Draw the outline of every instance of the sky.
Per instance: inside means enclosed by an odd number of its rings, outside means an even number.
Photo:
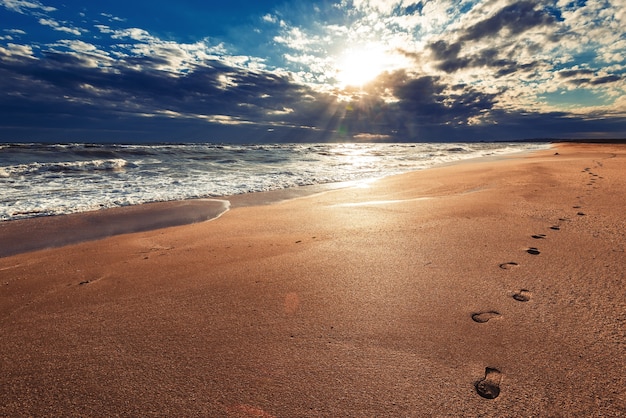
[[[0,0],[0,141],[109,142],[305,142],[334,141],[351,142],[460,141],[626,137],[626,0],[301,0],[286,1],[230,0],[211,1],[193,0],[109,0],[102,2],[35,0]]]

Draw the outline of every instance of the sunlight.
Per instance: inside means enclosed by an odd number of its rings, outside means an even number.
[[[351,86],[360,87],[375,78],[387,69],[390,57],[381,47],[358,47],[346,49],[340,57],[337,63],[337,73],[336,77],[339,83],[342,87]]]

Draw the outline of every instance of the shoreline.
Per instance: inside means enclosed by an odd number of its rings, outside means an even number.
[[[229,209],[230,204],[227,200],[215,199],[196,199],[183,201],[151,203],[72,214],[41,217],[10,221],[0,223],[0,258],[25,253],[97,240],[113,236],[197,223],[218,218]]]
[[[388,177],[368,184],[260,206],[242,205],[226,212],[216,221],[116,236],[75,245],[0,258],[0,319],[4,334],[0,342],[0,416],[180,416],[269,417],[572,416],[620,416],[626,408],[626,301],[622,298],[626,276],[626,226],[624,215],[626,145],[560,144],[553,149],[495,161],[441,167]]]
[[[36,251],[55,248],[103,239],[114,236],[194,224],[216,220],[232,208],[267,205],[349,187],[349,182],[322,184],[212,198],[202,198],[160,202],[153,202],[99,210],[58,215],[37,217],[0,222],[0,258]]]
[[[441,167],[501,160],[508,158],[517,158],[543,150],[524,150],[509,154],[477,157],[442,163],[425,169],[358,181],[350,181],[302,186],[262,192],[245,193],[237,195],[159,202],[152,202],[134,205],[60,215],[34,217],[0,222],[0,258],[46,249],[55,248],[97,240],[113,236],[205,222],[217,219],[230,209],[240,207],[266,205],[334,190],[354,187],[354,184],[363,184],[389,177]]]

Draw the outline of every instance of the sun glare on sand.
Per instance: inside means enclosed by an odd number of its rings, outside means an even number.
[[[393,58],[380,47],[374,46],[369,47],[361,47],[347,48],[339,57],[337,64],[337,71],[336,78],[340,85],[344,87],[351,86],[360,87],[371,81],[393,65]]]

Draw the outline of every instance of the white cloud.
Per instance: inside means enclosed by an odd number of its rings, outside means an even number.
[[[99,33],[110,34],[114,33],[116,32],[109,27],[110,26],[99,24],[95,24],[97,25],[93,25],[101,32]]]
[[[67,47],[77,52],[92,52],[99,51],[95,45],[78,40],[62,40],[58,42],[58,43]]]
[[[274,37],[274,41],[290,49],[304,51],[313,46],[319,45],[321,42],[319,36],[310,34],[298,27],[289,27],[279,35]]]
[[[3,31],[10,34],[15,35],[24,35],[27,33],[23,30],[19,29],[4,29]]]
[[[101,16],[105,17],[111,21],[124,22],[127,20],[107,13],[101,13]]]
[[[114,61],[109,52],[105,51],[90,43],[78,40],[61,40],[54,44],[50,47],[59,47],[66,48],[76,56],[80,58],[91,67],[110,67],[114,65]]]
[[[50,27],[55,30],[72,34],[77,36],[81,36],[81,31],[76,28],[69,27],[60,25],[60,23],[53,19],[45,18],[39,18],[39,22],[41,25]]]
[[[278,18],[274,15],[270,14],[267,14],[262,17],[262,21],[270,23],[274,23],[274,24],[278,22]]]
[[[374,10],[379,11],[383,13],[391,13],[396,7],[400,7],[404,5],[409,5],[416,2],[408,0],[343,0],[342,4],[346,7],[350,7],[351,5],[356,8],[362,10]]]
[[[246,56],[230,56],[222,43],[211,45],[208,39],[189,44],[163,40],[140,28],[131,28],[119,30],[112,30],[107,26],[101,25],[97,27],[103,33],[110,34],[112,39],[129,39],[137,42],[129,44],[120,44],[116,46],[116,55],[123,59],[131,57],[147,57],[156,59],[147,61],[137,70],[151,68],[155,70],[173,73],[182,73],[190,71],[196,66],[211,60],[218,60],[230,65],[253,69],[263,67],[262,60]]]
[[[21,45],[10,43],[5,47],[0,46],[0,56],[3,56],[3,59],[12,60],[25,58],[36,59],[33,53],[33,48],[28,45]]]
[[[219,55],[219,59],[216,55],[212,57],[218,59],[229,66],[239,68],[243,68],[255,71],[261,71],[267,69],[263,59],[258,57],[238,55],[228,55],[225,48],[220,44],[214,49],[210,50]]]
[[[282,109],[270,110],[269,110],[265,113],[272,116],[282,116],[294,113],[294,109],[290,108],[283,107]]]
[[[127,28],[129,29],[115,30],[111,36],[114,39],[120,39],[129,38],[138,41],[150,41],[155,39],[149,32],[143,29],[137,28]]]
[[[52,12],[57,10],[56,8],[44,5],[38,1],[34,0],[0,0],[0,5],[12,11],[19,13],[24,14],[28,11],[34,11]]]
[[[254,124],[253,122],[243,119],[239,117],[226,115],[205,115],[195,114],[189,116],[191,117],[204,120],[208,122],[223,125],[243,125]]]

